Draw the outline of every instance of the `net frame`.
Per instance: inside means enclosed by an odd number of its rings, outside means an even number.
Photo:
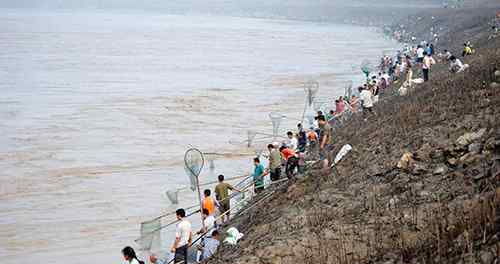
[[[327,111],[328,101],[329,103],[328,99],[316,99],[313,104],[313,108],[315,112],[322,111],[324,115]]]
[[[374,69],[370,61],[366,60],[363,60],[360,66],[361,71],[368,77],[369,75],[373,70]]]
[[[210,170],[214,170],[215,168],[215,164],[216,156],[218,156],[214,153],[208,153],[204,152],[203,155],[205,158],[205,160],[208,164],[208,166]]]
[[[167,190],[165,193],[166,196],[172,204],[177,205],[178,203],[178,197],[179,189],[174,189],[176,190]]]
[[[136,242],[139,246],[139,250],[144,251],[150,251],[153,249],[161,249],[161,218],[156,218],[149,221],[142,222],[140,229],[141,236]]]
[[[203,168],[205,162],[203,154],[201,151],[195,148],[189,148],[185,153],[184,157],[185,167],[188,171],[188,176],[190,179],[194,178],[196,183],[196,187],[200,208],[200,213],[201,219],[203,219],[202,212],[203,212],[203,208],[200,190],[199,177]],[[204,229],[205,225],[204,222],[205,221],[201,220],[201,225]]]
[[[349,99],[351,98],[352,94],[353,81],[351,80],[349,80],[344,83],[344,88],[345,92],[344,95]]]
[[[247,133],[248,140],[247,142],[247,146],[249,149],[252,145],[252,141],[253,142],[257,134],[257,132],[253,130],[248,130]]]
[[[278,136],[280,124],[284,117],[283,115],[277,112],[272,112],[268,115],[271,120],[273,127],[273,137],[275,140]]]
[[[319,90],[319,84],[318,82],[313,80],[310,80],[304,83],[304,92],[305,90],[308,106],[310,106],[313,104],[315,95],[316,95]]]

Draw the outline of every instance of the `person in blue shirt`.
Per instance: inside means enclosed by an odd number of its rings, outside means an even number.
[[[255,166],[253,175],[254,185],[254,189],[255,193],[259,193],[264,190],[264,181],[263,177],[265,176],[265,170],[258,157],[257,157],[255,158],[254,159],[254,164]]]

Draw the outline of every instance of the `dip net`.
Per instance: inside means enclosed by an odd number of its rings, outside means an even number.
[[[185,171],[188,176],[190,182],[190,186],[191,190],[195,191],[197,187],[197,177],[199,176],[204,165],[204,159],[203,154],[197,149],[193,148],[186,151],[184,158],[185,165],[184,167]]]
[[[252,142],[253,142],[257,134],[257,132],[252,130],[248,130],[247,133],[248,140],[247,141],[247,147],[251,148],[250,147],[252,146]]]
[[[352,91],[353,81],[351,80],[349,80],[344,83],[344,88],[345,92],[344,95],[349,99],[350,99],[352,95]]]
[[[141,223],[140,231],[141,237],[135,241],[139,246],[139,250],[143,251],[147,251],[160,250],[161,248],[161,218],[157,218],[152,220]]]
[[[275,112],[271,112],[269,115],[270,118],[273,126],[273,136],[275,140],[278,137],[280,124],[283,119],[283,115],[279,113]]]
[[[172,204],[178,204],[178,196],[179,190],[177,189],[175,190],[167,190],[166,192],[166,196]]]
[[[363,60],[360,67],[361,67],[362,72],[365,74],[368,79],[369,74],[373,71],[373,67],[369,60]]]
[[[315,81],[311,80],[307,81],[309,82],[304,83],[304,88],[306,95],[308,106],[310,106],[313,104],[314,100],[314,98],[319,89],[319,83]]]

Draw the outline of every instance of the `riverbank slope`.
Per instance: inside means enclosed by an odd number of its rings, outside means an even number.
[[[463,60],[472,66],[466,73],[453,75],[447,71],[447,65],[442,63],[433,68],[430,82],[421,85],[404,97],[389,94],[374,108],[377,114],[365,121],[357,115],[345,126],[336,132],[336,153],[345,144],[351,144],[353,149],[330,175],[326,176],[313,169],[309,171],[307,177],[280,189],[269,198],[234,219],[233,224],[245,235],[237,247],[223,247],[208,263],[483,263],[487,264],[498,263],[500,251],[500,88],[495,83],[495,71],[500,69],[500,37],[495,37],[489,23],[495,16],[495,8],[473,8],[449,10],[429,10],[394,24],[393,29],[404,25],[408,33],[405,37],[427,39],[432,28],[439,28],[440,36],[438,51],[447,48],[458,55],[464,42],[471,41],[476,52]]]

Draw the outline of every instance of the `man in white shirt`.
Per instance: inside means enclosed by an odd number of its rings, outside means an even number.
[[[417,56],[417,61],[418,63],[422,63],[423,62],[424,54],[425,50],[424,49],[421,45],[418,45],[417,48],[416,52]]]
[[[288,138],[285,142],[285,146],[286,146],[291,149],[296,150],[298,145],[298,141],[296,137],[294,136],[293,132],[290,131],[286,133]]]
[[[192,236],[191,223],[185,218],[186,214],[184,209],[178,209],[176,212],[176,216],[179,222],[177,225],[176,230],[175,239],[174,243],[171,248],[171,252],[175,254],[174,259],[174,263],[187,263],[187,258],[188,256],[187,251],[192,242]]]
[[[215,226],[216,228],[216,220],[214,216],[212,214],[211,216],[209,212],[205,207],[203,210],[202,216],[204,228],[203,226],[197,233],[198,234],[202,234],[211,231]]]
[[[458,73],[464,71],[468,66],[469,65],[464,65],[459,59],[454,56],[451,56],[450,59],[450,64],[449,69],[451,72]]]
[[[359,89],[360,95],[360,99],[362,100],[363,116],[364,114],[365,118],[369,111],[369,113],[373,113],[372,107],[373,109],[373,103],[372,92],[368,89],[363,89],[361,86]]]
[[[423,76],[424,82],[427,82],[429,79],[429,74],[431,66],[436,63],[432,56],[426,52],[424,52],[424,57],[422,67]]]

